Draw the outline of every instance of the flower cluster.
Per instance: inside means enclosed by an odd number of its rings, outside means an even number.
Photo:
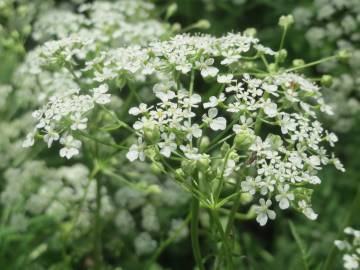
[[[331,86],[324,89],[324,95],[327,101],[334,109],[334,115],[328,117],[332,122],[335,129],[342,132],[350,129],[354,124],[354,118],[359,112],[359,102],[360,92],[358,91],[360,84],[359,78],[360,70],[360,50],[359,46],[360,36],[358,30],[360,26],[360,6],[359,1],[320,0],[316,0],[313,5],[305,7],[300,6],[294,9],[295,24],[301,30],[305,32],[305,36],[310,46],[313,53],[323,56],[337,50],[347,50],[353,55],[349,59],[348,67],[335,62],[324,63],[319,67],[322,71],[329,72],[333,74],[339,74]]]
[[[345,240],[335,240],[335,244],[338,249],[344,253],[343,258],[343,265],[345,269],[352,270],[356,270],[360,269],[360,231],[354,229],[350,227],[348,227],[344,229],[344,233],[351,239]]]
[[[340,170],[344,170],[339,160],[333,156],[329,156],[321,143],[327,140],[332,147],[337,140],[336,135],[325,130],[316,118],[316,111],[331,113],[331,108],[324,103],[318,86],[296,73],[280,72],[272,74],[262,73],[253,76],[241,70],[241,65],[246,67],[248,63],[246,53],[251,51],[259,55],[275,55],[274,51],[259,44],[257,39],[249,36],[237,34],[229,34],[223,37],[178,35],[168,41],[151,43],[148,48],[132,47],[119,49],[101,57],[95,62],[99,67],[95,80],[110,81],[120,76],[126,76],[134,79],[152,75],[160,78],[160,82],[154,83],[153,91],[158,102],[150,106],[144,103],[130,109],[129,113],[139,117],[133,126],[138,137],[137,142],[131,146],[127,155],[129,160],[145,160],[146,156],[162,160],[159,155],[176,163],[176,160],[197,162],[204,165],[205,171],[210,175],[209,182],[228,177],[243,168],[251,169],[254,173],[241,183],[242,191],[262,197],[256,209],[259,223],[263,225],[275,216],[274,212],[269,211],[272,196],[279,202],[280,208],[285,209],[292,205],[312,220],[317,216],[312,209],[310,200],[311,190],[307,186],[321,183],[316,173],[324,165],[332,163]],[[215,94],[204,101],[196,91],[197,71],[204,80],[216,80]],[[226,141],[233,144],[225,153],[219,153],[213,146],[224,145]],[[262,123],[274,129],[265,136],[258,130]],[[186,78],[189,86],[187,90],[184,86],[182,77]],[[219,159],[222,163],[223,170],[219,170]],[[211,147],[206,145],[205,141],[210,141]],[[180,162],[178,172],[184,164]],[[183,171],[185,175],[189,172]]]

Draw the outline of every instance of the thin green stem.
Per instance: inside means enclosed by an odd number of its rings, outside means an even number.
[[[101,201],[101,176],[96,177],[96,185],[97,183],[96,192],[96,207],[95,218],[94,239],[94,247],[95,257],[94,255],[95,261],[95,269],[98,270],[102,269],[102,236],[101,211],[101,206],[102,208]]]
[[[185,219],[179,227],[179,228],[174,231],[166,240],[162,242],[155,252],[153,256],[152,256],[147,264],[147,268],[146,269],[150,268],[151,266],[157,259],[160,255],[172,242],[176,240],[179,235],[184,229],[187,226],[191,219],[191,213],[190,211],[188,215]]]
[[[308,63],[301,66],[295,67],[285,70],[285,72],[289,72],[302,69],[313,66],[320,64],[324,62],[325,62],[337,59],[338,57],[337,55],[333,55],[319,60]]]
[[[199,212],[200,204],[198,199],[194,196],[192,197],[191,208],[191,239],[194,258],[197,266],[200,270],[205,270],[205,268],[202,261],[202,257],[200,249],[199,240],[199,232],[198,228],[199,218]]]
[[[232,251],[230,247],[228,238],[227,238],[224,230],[219,217],[218,213],[216,209],[212,209],[211,212],[213,219],[215,222],[216,227],[222,241],[222,247],[220,247],[220,255],[223,256],[226,261],[227,269],[231,270],[235,268],[234,267],[232,259]]]
[[[283,29],[282,35],[279,47],[279,52],[283,47],[284,43],[288,27],[285,26]]]

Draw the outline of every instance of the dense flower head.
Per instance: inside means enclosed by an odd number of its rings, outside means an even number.
[[[194,170],[200,170],[214,187],[218,181],[223,185],[232,185],[243,170],[250,171],[246,181],[241,183],[241,192],[251,194],[260,204],[254,206],[260,224],[265,225],[268,219],[274,219],[276,215],[271,208],[273,198],[278,202],[280,209],[294,208],[310,219],[316,219],[317,215],[311,207],[311,186],[322,183],[316,173],[325,165],[332,163],[340,170],[344,170],[339,160],[332,155],[327,154],[324,141],[333,146],[337,139],[336,135],[324,129],[317,118],[317,112],[332,113],[331,108],[325,104],[319,87],[301,74],[279,69],[275,72],[267,72],[257,69],[259,59],[276,56],[276,52],[260,44],[258,39],[242,33],[230,33],[218,38],[208,35],[178,35],[166,41],[151,42],[148,46],[135,46],[123,47],[102,52],[89,61],[85,61],[85,67],[75,76],[81,80],[87,73],[87,79],[80,88],[52,96],[47,104],[33,114],[38,121],[34,134],[40,134],[50,147],[56,139],[63,145],[59,155],[69,158],[80,153],[81,142],[77,136],[76,130],[84,130],[91,121],[91,110],[96,107],[107,110],[105,106],[111,101],[110,87],[115,85],[122,89],[128,83],[130,91],[136,83],[145,83],[153,88],[154,101],[149,104],[142,102],[137,106],[130,108],[129,113],[137,118],[131,130],[137,137],[136,142],[130,146],[126,156],[131,161],[137,160],[145,161],[146,157],[167,169],[172,168],[184,188],[193,190],[184,179],[191,177]],[[67,38],[45,44],[43,57],[51,62],[71,67],[87,43],[77,39]],[[211,82],[215,87],[211,88],[208,95],[199,95],[200,81],[204,83]],[[201,196],[213,198],[222,194],[210,189],[210,194],[205,195],[200,191]],[[203,203],[211,207],[212,202],[207,199]],[[262,132],[261,125],[270,131]]]

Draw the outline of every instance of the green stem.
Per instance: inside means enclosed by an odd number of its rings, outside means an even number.
[[[315,61],[305,64],[301,66],[295,67],[285,70],[285,72],[289,72],[297,70],[302,69],[316,65],[320,64],[324,62],[330,61],[338,58],[338,56],[336,55],[332,55],[334,56],[331,56]]]
[[[187,226],[191,219],[191,211],[186,218],[179,227],[179,228],[174,231],[164,242],[162,242],[155,252],[153,256],[152,256],[147,264],[146,270],[147,268],[148,270],[151,266],[157,259],[160,255],[172,242],[176,240],[179,235],[184,229]]]
[[[199,240],[198,221],[199,223],[199,211],[200,205],[199,200],[195,197],[193,195],[191,205],[191,238],[193,253],[197,267],[201,270],[205,270],[204,266],[202,262],[202,257],[200,249]]]
[[[287,31],[287,27],[284,27],[283,30],[281,39],[279,48],[279,52],[283,47]]]
[[[102,269],[102,249],[101,228],[101,215],[100,217],[101,211],[101,178],[99,175],[96,179],[97,186],[96,189],[96,206],[94,235],[94,239],[95,265],[95,269],[98,270]]]
[[[227,266],[229,267],[225,268],[230,270],[235,268],[234,267],[232,259],[232,251],[229,244],[228,238],[227,238],[222,225],[216,209],[212,210],[211,209],[211,213],[216,226],[222,240],[222,245],[220,248],[220,255],[224,257],[226,261]]]

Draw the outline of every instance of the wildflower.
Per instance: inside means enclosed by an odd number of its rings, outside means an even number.
[[[208,115],[204,115],[203,117],[203,121],[208,124],[209,124],[211,129],[215,131],[220,130],[224,130],[226,127],[226,119],[223,117],[216,117],[218,114],[218,110],[215,108],[210,108],[208,112]]]
[[[140,161],[144,161],[145,159],[145,154],[144,152],[146,145],[143,143],[142,138],[138,138],[138,143],[136,144],[131,145],[130,149],[129,150],[126,155],[126,157],[131,161],[135,161],[133,160],[139,159]]]
[[[64,147],[60,149],[60,156],[69,159],[75,155],[79,154],[79,149],[81,146],[81,141],[74,139],[73,136],[69,135],[62,137],[61,136],[60,143],[64,145]]]
[[[280,209],[285,209],[289,208],[290,204],[289,200],[290,201],[295,199],[293,198],[295,198],[293,193],[289,192],[290,186],[287,184],[283,186],[281,184],[278,188],[279,192],[279,194],[275,196],[276,201],[278,201]]]
[[[259,205],[256,205],[255,210],[256,215],[257,213],[256,221],[262,226],[263,226],[267,223],[268,219],[274,220],[276,216],[276,213],[272,210],[269,209],[272,204],[271,200],[267,200],[265,201],[262,197],[259,201]]]

